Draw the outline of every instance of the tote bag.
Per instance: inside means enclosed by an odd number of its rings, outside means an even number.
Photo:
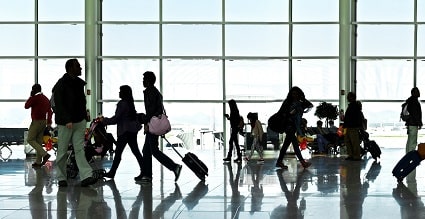
[[[150,133],[156,135],[160,136],[164,135],[170,131],[171,131],[171,126],[167,116],[165,110],[164,106],[162,106],[163,110],[163,114],[162,114],[158,116],[153,116],[150,120],[148,124],[148,128]]]

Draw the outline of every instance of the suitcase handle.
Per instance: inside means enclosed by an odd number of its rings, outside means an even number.
[[[177,151],[173,145],[174,144],[172,144],[167,140],[169,139],[166,139],[164,135],[160,136],[169,144],[170,144],[173,150],[183,159],[183,156]]]

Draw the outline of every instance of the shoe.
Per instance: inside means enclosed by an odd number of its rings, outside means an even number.
[[[108,173],[104,173],[103,176],[104,177],[113,179],[114,178],[114,174],[110,173],[112,172],[106,172]]]
[[[142,176],[144,177],[140,177],[142,178],[136,182],[145,183],[151,183],[152,182],[152,178],[146,176]]]
[[[303,161],[305,162],[303,162],[300,164],[304,167],[302,168],[307,168],[312,165],[311,164],[310,162]]]
[[[238,163],[242,161],[241,157],[238,157],[238,158],[233,161],[236,162]]]
[[[89,177],[81,181],[81,185],[82,187],[86,187],[90,185],[95,184],[97,181],[98,180],[92,177]]]
[[[177,166],[174,171],[175,177],[175,181],[176,183],[180,175],[182,167],[182,165],[177,165]]]
[[[289,167],[280,162],[277,162],[275,166],[278,168],[281,168],[283,170],[289,169],[287,168]]]
[[[68,186],[67,181],[63,180],[62,180],[58,182],[58,186],[61,187],[67,187]]]
[[[51,156],[50,154],[45,154],[47,155],[43,156],[42,160],[41,165],[45,165],[45,164]]]
[[[223,161],[226,162],[230,162],[231,160],[231,158],[227,157],[228,158],[224,158]]]
[[[42,167],[42,164],[34,163],[32,164],[32,168],[38,168]]]
[[[135,182],[136,181],[140,181],[142,179],[143,175],[142,173],[138,176],[134,177]]]

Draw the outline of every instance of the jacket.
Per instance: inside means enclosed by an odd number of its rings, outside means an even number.
[[[130,112],[130,107],[127,101],[121,100],[117,103],[117,109],[116,107],[115,115],[110,118],[104,118],[103,123],[107,125],[111,125],[116,124],[117,126],[117,135],[120,136],[127,132],[137,133],[140,129],[140,125],[137,121],[136,119],[136,115],[131,115]]]
[[[53,88],[52,91],[54,96],[55,108],[55,120],[56,124],[61,125],[65,125],[68,123],[76,123],[86,119],[87,118],[86,105],[86,97],[84,92],[84,88],[87,83],[79,77],[73,78],[67,73],[65,73],[62,78],[60,78]]]
[[[146,114],[145,121],[142,123],[147,124],[153,116],[157,116],[162,114],[164,113],[163,100],[162,94],[159,91],[155,86],[149,86],[143,91],[144,93],[144,102]]]
[[[362,124],[364,117],[361,109],[361,105],[357,102],[350,102],[345,113],[343,127],[346,128],[362,128]]]
[[[406,122],[406,126],[422,126],[422,116],[421,105],[417,97],[410,96],[406,101],[407,105],[407,109],[409,113],[410,117],[408,118]]]
[[[254,138],[258,137],[259,142],[262,142],[263,138],[263,136],[264,132],[260,121],[258,120],[257,119],[253,128],[252,127],[251,133]]]
[[[25,103],[25,109],[27,109],[31,108],[31,116],[32,120],[46,120],[47,125],[48,124],[52,124],[52,113],[53,113],[51,108],[49,99],[42,93],[41,92],[33,96],[29,97]]]

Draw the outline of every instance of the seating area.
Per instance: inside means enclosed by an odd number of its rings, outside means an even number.
[[[12,145],[23,145],[24,143],[25,138],[24,136],[26,131],[28,131],[28,128],[0,128],[0,144],[1,142],[0,149],[0,159],[2,160],[6,160],[10,157],[12,153],[12,149],[9,147]],[[3,150],[6,149],[10,152],[9,153],[8,157],[5,158],[3,155]]]

